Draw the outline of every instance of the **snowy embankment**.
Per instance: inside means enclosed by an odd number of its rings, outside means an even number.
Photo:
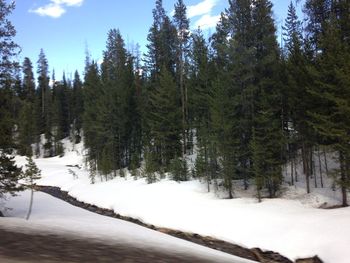
[[[30,234],[33,231],[38,234],[58,234],[76,240],[83,237],[83,240],[92,240],[101,242],[101,244],[112,245],[116,245],[121,244],[125,247],[138,248],[163,252],[169,255],[172,254],[182,257],[192,257],[200,259],[204,259],[208,262],[218,262],[253,263],[252,261],[240,258],[198,245],[127,222],[95,214],[79,208],[40,192],[35,194],[35,200],[31,217],[29,221],[23,220],[27,212],[27,207],[30,193],[29,191],[21,193],[16,197],[11,199],[7,206],[14,208],[6,213],[6,218],[0,218],[0,226],[12,231]]]
[[[143,179],[135,180],[129,176],[125,178],[118,178],[105,182],[97,182],[91,184],[86,170],[74,166],[83,166],[83,159],[78,151],[68,151],[63,158],[37,159],[36,163],[42,171],[42,179],[38,181],[38,185],[56,186],[67,192],[80,201],[93,204],[103,208],[112,209],[119,214],[136,218],[153,225],[210,236],[251,248],[257,247],[278,252],[292,259],[303,258],[317,255],[326,263],[348,263],[350,258],[350,230],[348,226],[350,219],[350,208],[328,210],[318,209],[313,206],[334,200],[330,197],[323,198],[321,194],[305,195],[300,195],[300,188],[290,187],[287,191],[287,198],[270,200],[264,200],[261,204],[252,198],[238,198],[231,200],[220,199],[213,193],[206,193],[206,186],[198,181],[179,183],[168,180],[163,180],[157,183],[149,184]],[[17,156],[17,161],[20,165],[24,165],[24,158]],[[78,178],[73,178],[69,170],[73,170]]]

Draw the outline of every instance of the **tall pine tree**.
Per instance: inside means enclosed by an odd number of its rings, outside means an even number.
[[[18,69],[18,63],[14,60],[14,56],[18,54],[18,49],[19,47],[13,40],[16,34],[16,30],[8,19],[8,18],[15,7],[15,3],[7,4],[5,0],[0,0],[0,69],[0,198],[3,198],[6,193],[13,194],[21,188],[17,186],[17,181],[20,177],[21,173],[21,169],[16,166],[13,157],[11,156],[14,144],[13,141],[13,135],[14,123],[12,111],[14,91],[14,87],[16,72]]]

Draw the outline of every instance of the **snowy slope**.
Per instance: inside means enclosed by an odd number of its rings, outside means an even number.
[[[91,184],[86,170],[68,166],[76,165],[83,166],[82,156],[79,151],[68,151],[64,158],[36,159],[37,164],[42,171],[43,177],[37,184],[60,187],[79,200],[105,208],[113,209],[121,215],[130,216],[160,227],[164,227],[211,236],[248,247],[259,247],[263,249],[273,250],[293,259],[318,255],[327,263],[348,263],[350,256],[350,229],[348,225],[350,221],[350,208],[331,210],[314,209],[315,205],[337,200],[337,196],[324,197],[323,193],[304,194],[305,190],[298,186],[289,188],[284,199],[265,200],[261,203],[257,203],[256,199],[241,196],[253,196],[238,193],[239,198],[231,200],[219,199],[215,194],[206,192],[206,186],[198,181],[179,183],[168,180],[163,180],[154,184],[147,184],[144,179],[135,180],[131,178],[116,178],[110,181]],[[73,178],[67,169],[72,169],[77,173],[78,179]],[[24,157],[17,157],[18,163],[24,163]]]
[[[8,229],[15,231],[40,231],[41,234],[45,231],[50,233],[54,232],[71,236],[81,236],[87,239],[103,240],[103,242],[128,244],[133,247],[154,248],[164,251],[181,255],[198,256],[217,262],[253,263],[252,261],[239,258],[176,238],[127,222],[98,215],[70,205],[62,201],[43,193],[36,193],[32,215],[29,221],[22,219],[25,217],[30,193],[26,191],[19,196],[11,199],[8,205],[14,210],[7,212],[7,218],[0,218],[0,224]]]

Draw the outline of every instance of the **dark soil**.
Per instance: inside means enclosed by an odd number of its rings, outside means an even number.
[[[103,209],[93,205],[78,201],[78,200],[59,188],[46,186],[36,186],[36,190],[44,192],[69,203],[73,205],[90,211],[102,215],[124,220],[130,222],[176,237],[182,239],[217,250],[240,257],[264,263],[294,263],[291,260],[273,251],[262,251],[261,249],[257,248],[250,249],[230,243],[210,237],[203,236],[193,233],[187,233],[175,230],[157,227],[153,225],[145,223],[137,219],[120,215],[114,212],[113,210]],[[301,259],[296,262],[319,263],[323,263],[317,256],[313,258],[305,259]],[[173,261],[164,261],[168,263]],[[158,262],[157,260],[152,262]]]

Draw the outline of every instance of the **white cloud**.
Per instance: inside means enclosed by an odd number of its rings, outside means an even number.
[[[208,15],[210,14],[206,14],[201,17],[201,18],[196,21],[194,27],[196,28],[200,27],[203,30],[215,27],[219,21],[220,19],[220,15],[214,16]]]
[[[66,11],[61,5],[53,3],[50,3],[46,5],[38,8],[34,10],[29,10],[29,12],[35,13],[41,16],[48,16],[54,18],[58,18],[62,16]]]
[[[52,2],[53,2],[60,5],[75,6],[80,6],[82,5],[84,0],[52,0]]]
[[[204,0],[196,5],[188,6],[187,11],[188,17],[191,18],[198,16],[204,15],[208,15],[216,5],[218,1],[219,0]]]
[[[61,17],[65,12],[66,14],[66,6],[71,7],[73,6],[78,7],[82,5],[84,0],[51,0],[49,1],[51,2],[44,6],[39,7],[33,10],[29,10],[29,12],[39,14],[37,15],[44,16],[48,16],[53,18],[57,18]]]

